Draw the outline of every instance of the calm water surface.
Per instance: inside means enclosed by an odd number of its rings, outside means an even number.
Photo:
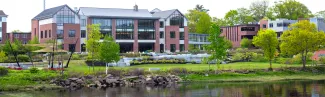
[[[284,82],[264,83],[255,82],[245,83],[242,82],[240,83],[187,83],[162,87],[148,87],[144,86],[130,87],[125,87],[102,89],[96,89],[84,88],[80,90],[74,91],[68,91],[70,90],[62,91],[49,91],[27,92],[0,92],[0,97],[325,97],[325,81],[288,81]]]

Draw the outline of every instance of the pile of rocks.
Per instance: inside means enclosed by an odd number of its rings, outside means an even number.
[[[65,80],[61,79],[56,79],[51,81],[51,84],[56,84],[56,85],[71,89],[72,90],[79,89],[83,87],[92,87],[101,88],[114,87],[125,86],[144,85],[151,85],[160,86],[172,84],[179,82],[180,82],[183,80],[179,77],[174,75],[160,76],[149,76],[151,75],[145,76],[142,75],[138,76],[134,76],[116,77],[109,74],[105,77],[99,76],[84,76],[77,78],[70,78]]]

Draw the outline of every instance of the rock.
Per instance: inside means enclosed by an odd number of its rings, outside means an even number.
[[[63,83],[66,85],[70,85],[70,80],[67,80]]]
[[[69,78],[69,80],[74,81],[78,80],[80,78]]]
[[[88,87],[96,87],[96,84],[89,84]]]
[[[101,87],[102,86],[101,82],[97,81],[95,81],[95,83],[97,87]]]
[[[139,78],[141,79],[145,79],[147,78],[143,75],[139,75]]]
[[[106,79],[106,83],[119,83],[117,79]]]
[[[75,81],[77,82],[75,83],[79,84],[83,84],[85,82],[81,79],[79,79]]]
[[[109,74],[104,78],[113,78],[114,76],[110,74]]]

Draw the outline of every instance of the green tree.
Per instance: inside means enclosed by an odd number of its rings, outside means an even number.
[[[94,70],[94,62],[97,58],[98,60],[98,53],[100,49],[99,46],[100,48],[100,43],[99,43],[101,36],[100,29],[100,25],[98,24],[91,24],[93,25],[89,25],[87,26],[88,30],[88,40],[86,41],[87,45],[86,46],[88,53],[88,58],[91,58],[92,60],[93,72]]]
[[[227,12],[224,18],[228,26],[232,26],[238,24],[239,24],[240,19],[239,21],[240,18],[239,18],[237,10],[231,10]]]
[[[203,5],[197,4],[195,8],[195,10],[202,12],[208,12],[209,10],[210,9],[205,9]]]
[[[245,8],[239,8],[237,9],[238,15],[237,17],[239,17],[239,24],[248,24],[250,22],[254,22],[254,19],[251,14],[251,11]]]
[[[310,23],[309,21],[305,20],[292,24],[289,27],[290,30],[285,31],[281,37],[281,46],[280,44],[281,53],[292,55],[295,55],[300,53],[302,57],[301,58],[303,64],[303,68],[305,69],[307,58],[308,52],[313,52],[318,50],[323,46],[325,45],[325,36],[324,32],[318,32],[316,27],[314,23]]]
[[[211,24],[211,20],[210,16],[206,13],[202,13],[201,16],[198,21],[196,25],[196,32],[199,33],[204,34],[208,33],[209,28]]]
[[[243,38],[240,43],[241,47],[244,48],[248,48],[252,46],[252,41],[247,38]]]
[[[5,62],[8,58],[5,53],[5,52],[1,50],[0,53],[0,63]]]
[[[232,46],[232,42],[229,40],[225,38],[224,39],[226,48],[229,49],[230,49],[234,46]]]
[[[27,43],[31,44],[40,44],[38,37],[34,37],[34,38]]]
[[[256,1],[252,2],[250,6],[250,10],[252,14],[252,18],[253,17],[255,21],[259,21],[265,17],[267,16],[268,9],[269,3],[270,2],[266,0],[262,0],[260,1]]]
[[[314,14],[316,15],[314,16],[318,17],[325,18],[325,10],[321,11],[318,12]]]
[[[275,31],[270,29],[265,29],[267,30],[260,30],[257,35],[253,39],[253,44],[258,47],[262,48],[264,52],[264,56],[268,59],[270,64],[270,68],[268,68],[272,70],[272,61],[274,58],[277,51],[278,43],[277,35]]]
[[[208,27],[210,26],[206,26],[205,23],[209,23],[211,22],[211,18],[210,17],[207,13],[208,12],[203,12],[198,10],[192,9],[193,10],[188,10],[188,13],[184,15],[187,17],[188,21],[189,32],[197,32],[197,28],[198,26],[201,28],[199,28],[200,30],[205,29],[209,29]],[[202,19],[202,20],[199,19],[203,18]],[[197,23],[200,22],[200,24]],[[202,24],[204,25],[199,25],[201,24]],[[206,33],[208,32],[203,32]]]
[[[272,8],[273,11],[276,18],[284,18],[293,20],[297,20],[299,18],[307,18],[311,16],[312,14],[310,10],[303,4],[295,0],[284,0],[286,1],[275,2],[275,4]]]
[[[212,24],[210,30],[209,29],[209,34],[208,39],[211,44],[206,46],[207,51],[211,54],[208,59],[209,61],[216,60],[216,62],[218,65],[220,61],[226,58],[227,52],[227,47],[224,37],[220,36],[221,34],[220,29],[221,28],[214,24]]]
[[[120,49],[119,45],[115,42],[113,38],[107,35],[104,38],[103,42],[101,43],[99,49],[100,47],[99,52],[99,57],[101,61],[106,62],[106,64],[114,62],[118,62],[120,59],[119,54],[120,50],[118,49]],[[106,66],[106,75],[107,73],[107,64]]]
[[[218,18],[214,17],[212,19],[212,23],[215,24],[220,27],[223,26],[227,26],[227,22],[222,18]]]

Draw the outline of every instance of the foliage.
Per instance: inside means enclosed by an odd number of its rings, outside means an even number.
[[[239,8],[237,9],[239,20],[239,24],[248,24],[249,22],[253,22],[254,20],[252,16],[251,15],[251,11],[249,9],[243,8]]]
[[[140,53],[121,53],[120,55],[122,56],[129,57],[140,57]]]
[[[80,60],[81,58],[79,54],[72,54],[72,60]]]
[[[298,54],[294,56],[293,59],[294,63],[301,64],[302,62],[301,58],[302,60],[302,55],[300,54]],[[314,54],[310,52],[308,52],[306,58],[306,62],[311,62],[312,61],[312,57]]]
[[[206,13],[201,13],[201,15],[196,25],[196,32],[199,33],[205,34],[208,33],[209,28],[211,24],[211,17]]]
[[[325,64],[325,57],[321,57],[320,56],[319,61],[321,64]]]
[[[199,53],[200,51],[200,49],[199,48],[194,46],[194,44],[190,44],[189,47],[189,52],[195,54]]]
[[[207,59],[210,61],[217,60],[217,64],[218,63],[222,60],[226,58],[228,46],[226,44],[224,37],[220,36],[221,32],[220,31],[220,27],[214,24],[212,24],[210,28],[209,33],[208,39],[211,44],[206,46],[206,48],[209,52],[212,55]]]
[[[225,38],[224,39],[226,48],[229,49],[233,48],[232,47],[232,42],[229,40]]]
[[[89,30],[88,31],[88,40],[86,41],[87,45],[86,46],[88,53],[88,57],[91,57],[92,59],[96,59],[98,58],[98,54],[100,45],[99,41],[101,36],[100,29],[100,25],[96,24],[91,24],[93,25],[89,25],[87,26]]]
[[[237,47],[236,52],[233,56],[233,58],[232,56],[233,61],[244,61],[248,62],[253,60],[254,58],[255,60],[258,55],[257,53],[249,51],[247,48],[238,48]]]
[[[197,4],[195,8],[195,10],[202,12],[208,12],[209,10],[210,9],[206,9],[202,6],[204,5],[201,5]]]
[[[28,42],[28,44],[40,44],[38,37],[34,37],[33,39]]]
[[[250,48],[252,45],[252,41],[247,38],[243,38],[240,43],[241,47],[244,48]]]
[[[9,70],[7,69],[9,68],[1,67],[0,68],[0,76],[2,76],[7,75]]]
[[[251,13],[253,18],[254,18],[255,21],[259,21],[265,17],[267,17],[268,8],[269,4],[269,1],[265,0],[260,0],[262,1],[255,1],[251,3],[250,8]]]
[[[108,69],[108,74],[110,74],[114,76],[122,76],[123,72],[123,71],[119,69],[109,68]]]
[[[8,58],[5,53],[4,51],[0,51],[0,63],[5,62],[5,60],[9,59]]]
[[[321,11],[320,11],[316,13],[315,12],[315,17],[318,17],[325,18],[325,10]]]
[[[201,24],[205,24],[207,21],[207,23],[211,22],[210,20],[206,18],[208,14],[206,13],[210,10],[204,8],[203,5],[196,5],[196,7],[194,9],[188,10],[188,13],[184,15],[187,17],[188,21],[189,32],[196,32],[196,30],[197,32],[196,27],[200,26],[202,28],[199,29],[204,30],[205,26],[203,25],[201,26],[202,25],[197,25],[197,24],[202,16],[204,16],[203,18],[206,20],[201,20]],[[204,32],[202,33],[206,33],[208,32]]]
[[[275,4],[272,8],[272,10],[276,18],[284,18],[292,20],[297,20],[299,18],[307,18],[311,16],[312,15],[310,10],[303,4],[295,0],[284,0],[286,1],[276,2]]]
[[[101,44],[99,48],[100,48],[99,51],[99,56],[100,60],[102,60],[104,62],[109,63],[114,62],[118,62],[120,59],[119,54],[120,50],[119,50],[120,48],[118,44],[116,43],[112,37],[106,35],[104,38],[104,40]]]
[[[27,55],[18,55],[17,57],[20,62],[29,62],[30,60],[29,56]]]
[[[228,26],[232,26],[238,24],[239,24],[239,22],[238,11],[236,10],[231,10],[227,12],[224,18]]]
[[[315,24],[309,22],[309,21],[304,20],[297,23],[293,24],[292,23],[289,27],[290,30],[285,31],[281,37],[281,46],[280,44],[281,53],[286,54],[292,55],[299,54],[299,52],[302,56],[301,61],[302,59],[303,67],[304,69],[306,64],[307,58],[307,53],[309,52],[313,52],[318,50],[322,47],[321,46],[325,45],[325,36],[324,32],[318,32],[316,28]]]
[[[212,19],[212,23],[215,24],[220,27],[223,26],[227,26],[227,22],[224,20],[226,19],[213,17]]]
[[[171,68],[170,71],[170,73],[178,75],[183,75],[188,73],[188,70],[185,68]]]
[[[267,58],[269,60],[270,64],[270,68],[272,68],[272,61],[275,57],[276,51],[277,53],[278,42],[277,35],[275,31],[270,29],[266,29],[268,30],[260,30],[257,35],[253,39],[253,43],[254,45],[259,47],[263,49],[265,58]]]
[[[33,68],[29,69],[30,73],[38,73],[40,70],[37,68]]]

